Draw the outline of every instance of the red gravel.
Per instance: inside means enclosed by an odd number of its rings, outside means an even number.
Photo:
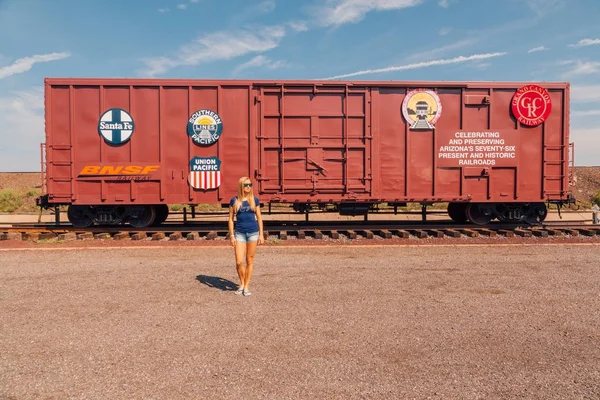
[[[156,399],[202,398],[211,399],[388,399],[411,398],[470,399],[509,398],[554,399],[600,399],[600,280],[597,244],[572,245],[419,247],[263,247],[258,250],[251,298],[233,295],[236,279],[231,248],[180,246],[166,248],[17,250],[0,251],[0,399],[56,398],[107,399],[151,398]]]

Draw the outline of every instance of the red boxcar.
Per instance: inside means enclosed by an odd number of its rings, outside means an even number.
[[[561,204],[572,201],[569,131],[569,83],[336,81],[274,81],[134,79],[73,79],[49,78],[45,80],[45,175],[47,191],[38,202],[43,206],[70,204],[69,217],[76,226],[128,222],[139,227],[164,221],[168,204],[225,204],[236,194],[239,177],[248,176],[255,182],[254,192],[264,202],[294,203],[299,211],[311,205],[333,204],[342,213],[365,213],[374,203],[449,202],[449,215],[455,220],[486,224],[490,219],[540,221],[545,218],[547,201]]]

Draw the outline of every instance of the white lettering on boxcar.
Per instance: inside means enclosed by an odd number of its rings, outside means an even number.
[[[512,160],[516,159],[516,145],[506,145],[506,139],[500,132],[490,131],[467,131],[469,132],[458,131],[445,143],[439,146],[438,151],[438,159],[443,160],[454,160],[450,165],[463,166],[481,165],[492,166],[497,165],[497,160]],[[444,165],[448,165],[447,161]]]

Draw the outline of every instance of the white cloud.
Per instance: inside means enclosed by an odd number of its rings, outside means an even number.
[[[246,69],[262,67],[266,69],[272,70],[280,68],[286,66],[285,62],[278,60],[272,60],[267,57],[263,55],[258,55],[249,61],[237,67],[234,71],[236,74]]]
[[[187,4],[181,3],[183,4],[178,4],[177,7],[178,9],[185,10],[187,8]]]
[[[574,65],[571,69],[563,74],[563,78],[568,78],[579,75],[586,75],[600,73],[600,62],[584,62],[580,60],[570,60],[560,64],[565,65]]]
[[[339,26],[348,23],[355,23],[365,18],[366,14],[371,11],[383,11],[394,10],[416,6],[422,3],[423,0],[327,0],[325,5],[317,8],[315,14],[320,24],[326,26]]]
[[[448,8],[450,4],[450,1],[448,0],[439,0],[438,3],[439,6],[444,8]]]
[[[451,44],[434,49],[421,52],[410,55],[407,61],[416,60],[423,60],[428,61],[428,60],[440,57],[449,52],[451,52],[461,48],[466,47],[473,45],[478,42],[478,38],[470,38],[468,39],[461,40]]]
[[[71,54],[63,52],[64,53],[53,53],[41,55],[35,55],[30,57],[26,57],[18,59],[11,65],[4,67],[0,67],[0,79],[20,73],[28,71],[32,68],[34,64],[38,63],[58,60],[66,58]]]
[[[236,31],[222,31],[202,36],[190,43],[183,45],[173,57],[156,57],[143,60],[147,67],[141,74],[145,76],[154,76],[164,73],[173,68],[180,66],[192,66],[219,60],[226,60],[252,53],[261,53],[277,47],[285,34],[285,29],[281,26],[272,26]]]
[[[543,17],[547,15],[558,11],[563,8],[566,4],[566,0],[526,0],[525,2],[534,13],[539,17]]]
[[[276,4],[274,0],[267,0],[257,4],[254,8],[255,12],[263,14],[265,13],[269,13],[275,10],[276,6]]]
[[[573,85],[571,88],[571,101],[577,103],[587,103],[600,102],[600,85]]]
[[[587,46],[596,45],[600,44],[600,39],[593,39],[587,38],[579,41],[578,43],[569,45],[571,47],[573,47],[578,48]]]
[[[450,59],[442,59],[416,63],[399,66],[395,66],[377,69],[367,70],[360,71],[326,78],[327,79],[335,79],[351,77],[355,76],[380,73],[417,69],[440,65],[444,65],[468,62],[468,61],[483,60],[505,55],[505,52],[497,52],[495,53],[477,54],[465,57],[466,56],[461,56]]]
[[[445,36],[452,32],[453,29],[451,28],[441,28],[438,32],[439,35],[444,36]]]
[[[483,62],[475,61],[471,66],[471,68],[480,70],[484,70],[492,66],[492,64],[488,62]]]
[[[40,155],[39,144],[44,141],[44,95],[43,86],[30,88],[24,91],[14,92],[9,96],[0,98],[0,140],[3,144],[0,148],[0,171],[13,172],[40,171]]]
[[[292,21],[287,23],[289,25],[291,29],[298,32],[307,31],[308,29],[306,22],[302,21]]]
[[[540,46],[532,48],[529,51],[528,49],[528,53],[530,53],[542,51],[549,50],[549,49],[544,46]]]
[[[159,7],[158,12],[163,13],[168,12],[171,10],[168,8],[160,8]]]

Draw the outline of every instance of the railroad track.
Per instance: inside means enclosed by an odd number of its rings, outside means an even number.
[[[428,221],[285,221],[269,220],[264,222],[265,237],[269,240],[308,239],[346,239],[350,240],[361,239],[406,239],[410,238],[425,239],[431,238],[520,237],[549,237],[600,236],[600,225],[592,225],[589,220],[551,221],[538,225],[495,223],[484,226],[469,224],[459,225],[449,220]],[[127,226],[97,226],[83,230],[67,223],[58,225],[49,223],[16,223],[4,228],[0,228],[0,240],[75,240],[80,239],[145,240],[225,240],[228,236],[226,223],[222,221],[196,221],[192,222],[170,221],[158,227],[153,227],[142,230]]]

